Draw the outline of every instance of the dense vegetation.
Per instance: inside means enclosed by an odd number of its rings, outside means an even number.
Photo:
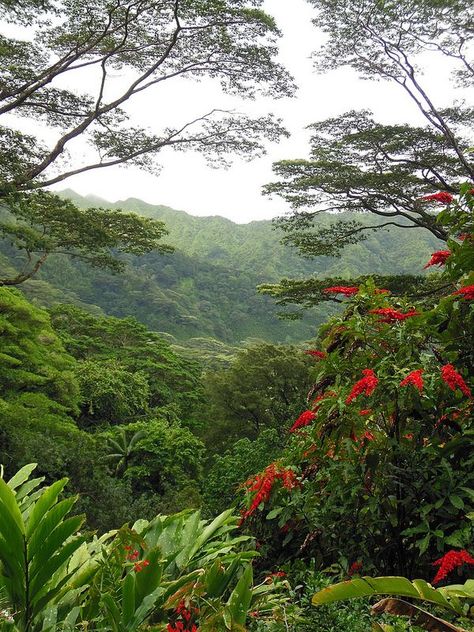
[[[219,217],[199,218],[164,207],[148,205],[139,200],[126,200],[113,205],[96,198],[83,198],[67,190],[66,195],[81,209],[91,205],[138,213],[152,220],[165,223],[167,231],[166,242],[177,249],[173,254],[165,255],[155,251],[139,257],[126,256],[127,266],[123,274],[115,275],[104,269],[91,269],[87,262],[52,254],[35,279],[21,285],[26,295],[40,305],[49,306],[59,302],[72,302],[91,311],[122,317],[132,315],[152,329],[171,334],[179,340],[208,337],[234,344],[253,338],[278,342],[290,342],[308,339],[314,335],[316,327],[336,311],[334,303],[326,303],[296,322],[277,319],[279,310],[269,298],[256,295],[255,287],[277,281],[282,277],[324,279],[328,277],[348,278],[368,274],[376,270],[378,274],[418,274],[422,263],[437,246],[437,240],[420,229],[403,232],[396,227],[368,238],[365,242],[349,247],[341,258],[322,257],[316,261],[304,260],[290,247],[279,243],[280,236],[268,220],[239,225]],[[5,264],[21,269],[25,256],[4,239],[0,244]],[[321,224],[331,223],[330,215],[319,217]]]
[[[76,0],[0,0],[0,13],[9,23],[28,27],[29,39],[1,36],[0,115],[9,115],[0,131],[0,223],[2,271],[0,281],[0,632],[227,632],[366,632],[467,632],[474,629],[474,430],[473,426],[474,310],[474,172],[466,127],[473,113],[464,107],[437,108],[420,83],[416,59],[430,51],[461,65],[456,77],[467,85],[474,75],[466,42],[472,34],[473,9],[456,2],[424,0],[378,3],[367,0],[311,0],[329,37],[318,62],[326,67],[353,66],[362,76],[389,79],[407,92],[425,118],[426,127],[380,125],[366,113],[350,113],[315,124],[311,160],[283,161],[274,167],[281,180],[267,187],[292,201],[293,211],[278,223],[284,232],[282,245],[266,221],[240,227],[220,218],[197,218],[135,200],[109,205],[68,192],[61,197],[44,188],[82,171],[127,162],[150,169],[162,147],[194,148],[211,158],[229,153],[259,154],[262,137],[276,139],[286,132],[272,116],[253,119],[215,110],[177,129],[167,128],[156,135],[129,122],[123,105],[138,92],[177,76],[220,78],[224,90],[245,96],[293,94],[292,79],[274,59],[278,29],[256,0],[176,0],[172,3],[98,0],[92,7]],[[85,95],[57,87],[56,78],[90,65],[101,69],[98,90]],[[281,304],[313,309],[300,321],[277,322],[270,297],[255,294],[255,286]],[[79,137],[99,156],[87,164],[64,160],[70,142]],[[53,146],[22,130],[19,115],[47,126]],[[129,88],[108,102],[110,71],[126,74]]]

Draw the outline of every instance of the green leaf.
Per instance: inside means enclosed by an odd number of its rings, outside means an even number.
[[[36,502],[29,517],[27,529],[27,535],[29,539],[50,507],[56,503],[58,496],[68,481],[68,479],[64,478],[54,483],[45,489],[38,500]]]
[[[460,613],[459,609],[457,604],[447,600],[440,589],[435,589],[423,580],[415,580],[411,582],[403,577],[393,577],[389,576],[374,578],[366,577],[353,579],[327,587],[315,594],[312,599],[313,606],[354,598],[376,595],[396,595],[429,601],[447,609]]]
[[[135,613],[135,576],[133,572],[129,572],[126,576],[123,582],[122,587],[122,619],[125,626],[130,622]]]
[[[76,501],[78,497],[71,497],[61,501],[50,509],[28,542],[28,557],[31,562],[37,554],[42,552],[45,548],[48,548],[46,541],[51,540],[50,536],[65,516],[70,510]],[[52,551],[50,549],[47,554],[48,558],[51,555]],[[82,522],[79,522],[78,529]]]
[[[25,528],[20,510],[17,503],[14,492],[7,484],[4,480],[0,478],[0,508],[3,506],[1,513],[3,515],[9,514],[8,522],[13,522],[16,526],[20,535],[25,534]]]
[[[456,495],[448,496],[450,501],[453,506],[459,509],[463,509],[464,507],[464,501],[460,497]]]
[[[252,590],[253,576],[252,567],[249,565],[244,571],[229,598],[228,604],[230,612],[232,616],[232,622],[243,626],[246,620],[252,597]]]
[[[37,466],[37,463],[31,463],[33,464],[28,464],[23,467],[8,481],[7,485],[13,490],[22,485],[28,479],[32,472]]]

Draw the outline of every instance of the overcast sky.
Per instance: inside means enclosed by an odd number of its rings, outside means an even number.
[[[137,122],[153,129],[154,124],[178,115],[177,122],[189,120],[191,116],[203,114],[213,108],[231,108],[250,114],[272,112],[281,117],[292,137],[278,144],[269,144],[267,156],[249,163],[238,160],[227,170],[209,168],[202,157],[193,153],[177,153],[167,150],[161,154],[162,171],[160,176],[149,175],[134,168],[111,168],[82,174],[57,185],[55,189],[72,188],[82,194],[93,193],[111,201],[134,197],[153,203],[166,205],[197,215],[221,215],[238,222],[272,218],[287,211],[286,204],[277,198],[272,200],[261,195],[261,186],[273,180],[272,161],[288,158],[305,158],[308,154],[309,131],[304,129],[308,124],[353,109],[371,108],[381,122],[422,122],[413,104],[398,86],[361,80],[351,70],[343,69],[324,75],[318,75],[313,70],[310,54],[321,44],[322,36],[310,21],[315,11],[303,0],[265,0],[266,11],[273,15],[284,35],[280,43],[280,59],[295,77],[299,89],[295,98],[278,100],[265,99],[249,102],[224,95],[215,82],[207,81],[201,83],[179,80],[166,84],[166,93],[148,90],[130,102],[127,108]],[[437,64],[424,78],[438,105],[446,99],[446,84],[440,75],[441,69]]]

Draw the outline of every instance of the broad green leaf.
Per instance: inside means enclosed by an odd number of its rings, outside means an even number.
[[[38,500],[36,502],[30,514],[27,527],[27,535],[29,539],[47,512],[56,503],[57,498],[68,481],[68,478],[63,478],[45,489]]]
[[[45,585],[62,566],[67,563],[74,552],[85,540],[87,536],[81,536],[72,540],[66,544],[41,568],[31,582],[30,587],[30,593],[33,600],[43,593]]]
[[[64,516],[68,513],[76,501],[77,497],[71,497],[61,501],[52,507],[47,513],[34,533],[28,541],[28,557],[30,561],[47,546],[46,541],[62,520]],[[48,557],[51,553],[49,551]]]
[[[119,632],[121,629],[121,621],[120,612],[114,600],[110,594],[106,593],[107,594],[102,594],[101,602],[109,616],[108,619],[112,629],[115,632]]]
[[[84,520],[84,516],[73,516],[59,524],[49,535],[44,541],[41,547],[41,542],[37,542],[38,546],[29,552],[31,561],[30,569],[30,579],[31,581],[63,546],[68,539],[79,529]]]
[[[252,597],[252,588],[253,578],[252,567],[249,565],[245,570],[231,594],[229,598],[228,604],[232,617],[232,622],[243,626],[246,620]]]
[[[37,463],[32,463],[26,465],[19,470],[6,484],[13,490],[22,485],[30,476],[33,470],[37,467]]]
[[[4,480],[0,478],[0,512],[2,516],[8,516],[8,522],[14,522],[20,535],[25,533],[25,528],[20,510],[17,503],[14,492],[7,484]],[[5,522],[7,522],[6,518]]]
[[[127,574],[122,585],[122,619],[125,626],[130,622],[135,613],[135,576],[133,571]]]
[[[313,606],[348,599],[376,595],[395,595],[425,600],[459,613],[457,604],[449,601],[445,598],[440,589],[435,589],[423,580],[415,580],[411,582],[403,577],[389,577],[374,578],[366,577],[353,579],[327,587],[315,594],[312,599]]]

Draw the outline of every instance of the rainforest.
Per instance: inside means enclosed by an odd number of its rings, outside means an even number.
[[[322,75],[349,71],[372,85],[388,84],[405,96],[414,113],[410,123],[373,114],[368,96],[363,109],[336,110],[309,125],[305,156],[273,160],[271,182],[263,182],[263,196],[281,201],[283,214],[239,223],[212,213],[204,217],[141,199],[139,184],[134,195],[117,201],[76,192],[75,183],[92,171],[134,174],[145,171],[158,182],[171,152],[191,153],[232,173],[232,159],[262,160],[269,147],[291,135],[270,104],[297,98],[298,81],[280,60],[278,44],[286,29],[272,15],[272,0],[97,0],[93,6],[80,0],[0,0],[0,507],[0,632],[474,632],[474,271],[473,6],[450,0],[303,0],[314,11],[314,70]],[[173,81],[218,85],[224,96],[242,99],[242,110],[214,107],[195,117],[190,99],[173,103]],[[143,94],[156,104],[162,101],[185,117],[178,125],[159,119],[148,125]],[[426,87],[432,68],[448,69],[442,95]],[[247,100],[271,106],[268,112],[245,106]]]

